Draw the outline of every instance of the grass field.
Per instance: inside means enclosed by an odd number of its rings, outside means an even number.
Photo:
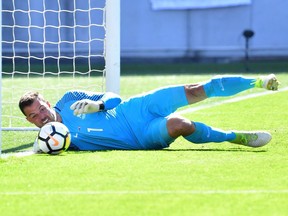
[[[261,148],[250,148],[227,143],[199,145],[192,144],[180,138],[167,149],[156,151],[112,151],[90,152],[67,152],[58,156],[42,155],[35,155],[24,157],[10,157],[0,160],[0,209],[1,215],[10,216],[55,215],[59,216],[90,215],[195,215],[268,215],[288,215],[288,132],[287,91],[281,91],[274,93],[260,96],[231,103],[223,103],[226,99],[210,99],[199,104],[200,107],[211,103],[211,107],[192,112],[187,111],[183,115],[192,120],[204,122],[212,126],[224,129],[247,130],[267,130],[272,134],[273,138],[270,144]],[[123,98],[159,87],[164,85],[203,81],[211,77],[211,73],[199,75],[184,73],[159,75],[156,70],[154,74],[126,75],[121,78],[121,94]],[[30,149],[36,132],[3,132],[3,152],[8,153]],[[288,87],[288,73],[280,72],[275,73],[281,82],[282,89]],[[260,89],[253,89],[234,97],[264,92]],[[256,71],[245,75],[259,75]],[[35,78],[35,85],[39,82]],[[192,105],[187,108],[199,106]]]

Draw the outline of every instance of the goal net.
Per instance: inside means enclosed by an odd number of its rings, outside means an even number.
[[[119,94],[120,62],[120,0],[4,0],[2,4],[2,53],[1,104],[1,119],[2,143],[19,144],[20,141],[27,143],[32,142],[26,130],[36,130],[22,115],[18,107],[18,102],[21,95],[28,91],[35,90],[40,92],[53,105],[67,90],[78,89],[93,91],[112,91]],[[20,129],[28,140],[19,139],[15,141],[12,137],[20,137],[13,134]]]

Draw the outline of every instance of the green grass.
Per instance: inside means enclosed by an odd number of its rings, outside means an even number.
[[[251,130],[268,130],[273,136],[271,143],[261,148],[254,149],[227,143],[200,145],[191,144],[181,138],[176,141],[167,149],[156,151],[112,151],[90,152],[67,152],[59,156],[41,155],[36,155],[24,157],[10,157],[0,160],[1,175],[0,180],[0,209],[1,215],[9,216],[52,215],[153,215],[259,215],[288,215],[288,162],[287,91],[277,93],[213,107],[184,115],[191,120],[200,121],[222,129]],[[164,85],[203,81],[212,75],[190,75],[185,73],[181,75],[127,75],[122,77],[121,84],[121,94],[123,98],[159,87]],[[3,152],[8,153],[29,149],[35,136],[35,132],[3,132]],[[288,86],[288,75],[284,73],[277,74],[282,83],[282,88]],[[261,92],[261,90],[254,89],[239,95]],[[212,103],[218,99],[210,99],[202,103]]]

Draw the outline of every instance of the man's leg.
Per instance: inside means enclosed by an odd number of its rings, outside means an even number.
[[[197,144],[199,143],[218,142],[231,141],[235,139],[236,138],[236,134],[234,132],[230,131],[225,131],[215,128],[209,126],[199,122],[191,122],[190,120],[178,115],[172,115],[168,117],[167,123],[167,127],[169,135],[174,139],[180,136],[182,136],[189,141]]]
[[[211,97],[220,97],[231,96],[254,87],[263,88],[270,90],[277,90],[279,83],[274,75],[271,74],[265,77],[253,78],[241,76],[217,76],[208,81],[204,83],[187,85],[185,87],[185,91],[187,99],[189,104],[195,103]]]
[[[233,143],[251,147],[259,147],[265,145],[270,142],[271,138],[270,134],[266,132],[256,131],[258,132],[244,132],[224,131],[220,129],[211,127],[203,123],[197,122],[192,122],[189,120],[180,116],[173,115],[173,116],[168,117],[167,124],[166,123],[167,129],[167,134],[166,138],[170,136],[173,140],[180,136],[182,136],[187,140],[193,143],[198,144],[202,144],[207,143],[214,142],[218,143],[227,141]]]
[[[146,94],[135,97],[145,101],[145,107],[141,107],[145,110],[143,111],[148,110],[151,114],[164,117],[169,115],[174,112],[179,108],[184,106],[198,102],[210,97],[222,96],[230,96],[238,93],[247,89],[257,87],[266,88],[267,84],[264,87],[263,83],[269,83],[270,83],[270,87],[273,83],[273,90],[277,90],[278,82],[273,74],[261,79],[249,78],[241,76],[217,76],[208,81],[209,82],[184,85],[174,86],[170,86],[158,89],[151,91]]]
[[[192,134],[185,137],[184,138],[189,141],[195,143],[199,144],[211,142],[222,142],[227,141],[233,143],[247,146],[252,147],[260,147],[265,145],[270,142],[271,138],[272,138],[270,134],[270,133],[262,131],[248,132],[243,132],[225,131],[215,128],[209,126],[199,122],[194,122],[195,131]]]
[[[174,139],[182,135],[187,140],[193,143],[197,143],[222,142],[227,141],[234,143],[252,147],[259,147],[268,143],[271,139],[271,135],[266,132],[241,132],[225,131],[211,127],[203,123],[197,122],[191,122],[190,120],[177,116],[170,116],[167,121],[167,131],[169,136]],[[279,83],[274,75],[272,74],[265,77],[258,78],[258,79],[241,76],[216,76],[209,81],[203,84],[197,84],[185,85],[185,92],[188,103],[191,104],[205,99],[211,97],[231,96],[248,89],[256,87],[263,88],[270,90],[277,90]]]

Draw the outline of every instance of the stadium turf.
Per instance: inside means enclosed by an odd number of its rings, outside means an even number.
[[[184,116],[196,121],[202,121],[212,126],[224,129],[249,130],[268,130],[274,138],[267,146],[255,149],[226,143],[199,145],[191,144],[180,138],[167,149],[156,151],[112,151],[90,152],[66,152],[58,156],[42,155],[35,155],[23,157],[12,156],[0,159],[0,209],[1,215],[10,216],[53,215],[57,216],[100,215],[190,215],[288,215],[288,186],[287,121],[288,117],[287,106],[287,90],[229,103],[222,103],[223,99],[210,99],[198,105],[219,104],[208,108],[202,109],[192,112],[185,112]],[[214,73],[202,74],[195,72],[178,74],[174,73],[166,74],[145,74],[135,75],[130,72],[121,78],[121,96],[124,98],[165,85],[203,81],[211,77]],[[36,132],[3,132],[2,142],[3,153],[12,153],[30,150]],[[288,85],[288,73],[278,72],[276,74],[281,82],[281,88],[285,89]],[[261,92],[261,89],[252,89],[235,97]],[[46,96],[56,100],[52,94]],[[258,72],[245,75],[258,75]],[[38,85],[37,78],[34,85]]]

